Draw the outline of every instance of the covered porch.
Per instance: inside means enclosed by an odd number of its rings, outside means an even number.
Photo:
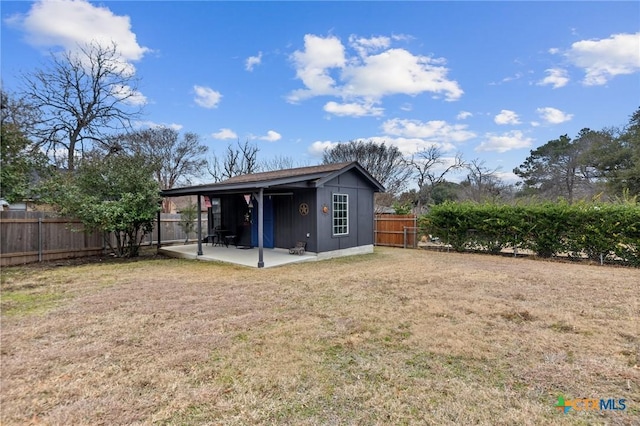
[[[198,243],[160,247],[159,252],[171,257],[202,260],[207,261],[217,261],[251,267],[258,267],[256,260],[258,255],[259,248],[237,248],[231,244],[229,247],[223,245],[219,246],[214,246],[210,244],[201,246],[202,254],[199,254]],[[289,251],[285,249],[274,248],[272,249],[263,249],[263,256],[264,266],[259,267],[273,267],[293,263],[318,260],[317,253],[306,252],[302,255],[289,254]]]
[[[257,173],[235,176],[223,181],[209,184],[163,190],[160,194],[165,197],[192,195],[197,197],[197,210],[202,212],[203,202],[209,214],[205,230],[200,215],[197,224],[197,246],[196,250],[168,247],[174,253],[183,253],[183,257],[219,260],[252,266],[256,264],[258,268],[313,259],[356,254],[373,251],[373,192],[385,190],[371,175],[356,162],[346,162]],[[300,246],[311,253],[305,256],[289,255],[289,248]],[[207,248],[211,240],[224,243],[224,249],[218,246]],[[158,242],[162,240],[159,233]]]

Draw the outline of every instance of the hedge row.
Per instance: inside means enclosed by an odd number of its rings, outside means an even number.
[[[542,257],[550,257],[563,254],[573,257],[586,257],[600,261],[615,261],[640,266],[640,204],[553,203],[549,202],[530,205],[487,204],[446,202],[432,207],[429,213],[420,218],[420,225],[458,251],[471,250],[482,250],[497,253],[508,247],[530,250]]]

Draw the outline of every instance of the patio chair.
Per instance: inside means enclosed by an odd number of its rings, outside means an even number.
[[[237,225],[235,234],[228,235],[224,238],[226,238],[226,245],[233,244],[236,248],[243,249],[249,249],[251,248],[250,244],[248,245],[243,244],[244,238],[245,227],[242,225]]]
[[[289,254],[296,254],[302,256],[305,252],[307,243],[303,241],[297,241],[296,246],[289,249]]]
[[[214,233],[208,233],[206,237],[204,239],[205,245],[208,245],[210,242],[214,247],[216,240],[216,234]]]
[[[217,226],[214,228],[213,241],[213,246],[221,246],[225,243],[224,238],[226,231],[223,226]]]

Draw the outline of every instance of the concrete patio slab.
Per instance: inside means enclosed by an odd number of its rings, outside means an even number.
[[[236,264],[249,267],[258,267],[258,248],[237,248],[231,245],[228,247],[222,246],[202,245],[203,255],[197,256],[197,244],[162,246],[159,251],[167,256],[181,258],[194,259],[208,261],[218,261]],[[285,249],[263,249],[264,268],[279,266],[292,263],[318,260],[316,253],[308,252],[302,255],[292,255]]]

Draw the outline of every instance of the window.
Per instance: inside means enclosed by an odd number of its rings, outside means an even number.
[[[211,198],[211,206],[210,229],[214,229],[217,226],[222,226],[221,209],[221,202],[220,198]]]
[[[333,194],[333,235],[347,235],[349,231],[348,226],[348,194]]]

